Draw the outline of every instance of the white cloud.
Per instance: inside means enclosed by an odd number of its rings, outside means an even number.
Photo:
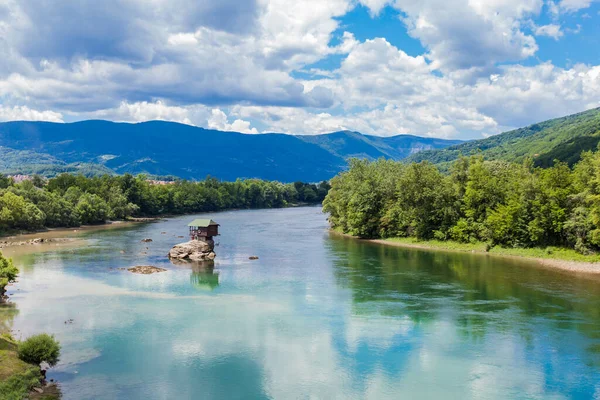
[[[364,6],[368,8],[371,15],[375,16],[379,15],[383,8],[392,3],[393,3],[393,0],[359,0],[360,3]]]
[[[256,128],[252,128],[250,122],[240,119],[236,119],[233,123],[229,124],[227,115],[219,109],[213,109],[210,116],[208,120],[208,127],[212,129],[220,130],[225,131],[231,131],[256,134],[258,132]]]
[[[559,6],[562,11],[569,12],[575,12],[581,9],[589,8],[593,2],[598,0],[560,0]]]
[[[514,63],[534,56],[538,49],[535,36],[562,37],[575,22],[561,20],[565,13],[591,6],[592,0],[547,1],[531,0],[302,0],[291,3],[286,0],[213,1],[175,0],[107,0],[101,3],[22,0],[0,0],[0,95],[3,119],[64,119],[103,118],[121,121],[167,120],[220,129],[255,133],[259,130],[311,134],[347,129],[380,135],[403,133],[444,137],[479,137],[510,128],[599,105],[597,66],[576,65],[568,70],[545,64],[524,67]],[[409,34],[420,41],[426,52],[414,57],[384,38],[357,41],[351,25],[340,18],[359,5],[366,7],[375,19],[389,6],[399,11],[398,30],[405,24]],[[555,17],[548,25],[535,25],[543,9]],[[330,58],[341,61],[338,69],[313,63]],[[311,76],[310,81],[297,76]]]
[[[423,0],[418,2],[411,0],[396,0],[394,6],[406,14],[404,20],[410,34],[421,41],[429,50],[428,57],[433,61],[433,67],[448,73],[456,72],[455,78],[466,79],[488,75],[498,62],[518,61],[532,56],[538,49],[535,39],[521,30],[521,22],[530,16],[539,14],[543,5],[542,0],[456,0],[451,2],[443,0]]]
[[[556,40],[557,40],[565,34],[561,31],[561,26],[556,24],[547,24],[549,25],[537,26],[535,28],[535,32],[536,36],[545,36],[550,37]]]
[[[32,109],[26,106],[16,106],[12,107],[0,105],[0,121],[40,121],[59,122],[63,122],[63,118],[62,114],[56,112],[45,110],[47,111],[40,111]]]
[[[169,106],[162,101],[150,102],[142,102],[130,103],[123,101],[117,108],[100,110],[95,112],[82,114],[87,118],[99,118],[108,119],[121,122],[140,122],[152,120],[160,120],[177,122],[192,125],[204,125],[206,119],[209,114],[209,109],[203,106],[188,106],[184,107],[178,106]]]

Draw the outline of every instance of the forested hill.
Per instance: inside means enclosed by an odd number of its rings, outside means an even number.
[[[533,157],[536,166],[547,167],[552,165],[555,159],[566,162],[571,166],[580,159],[582,151],[595,150],[600,142],[600,107],[585,112],[543,122],[480,140],[467,142],[440,150],[424,151],[410,156],[406,161],[417,162],[426,160],[439,165],[443,168],[448,166],[450,162],[457,159],[462,155],[481,154],[488,160],[498,159],[516,162],[520,162],[526,157]]]
[[[170,122],[156,121],[134,124],[92,120],[73,123],[23,122],[0,123],[0,172],[12,174],[20,173],[53,176],[61,172],[83,173],[87,175],[111,173],[143,173],[163,176],[168,175],[189,179],[202,179],[208,175],[225,180],[240,178],[257,178],[287,182],[296,181],[319,181],[331,178],[346,167],[347,158],[354,157],[401,159],[418,151],[446,147],[460,142],[403,135],[384,138],[363,135],[355,132],[340,132],[317,136],[298,136],[282,134],[261,134],[255,135],[211,130]]]

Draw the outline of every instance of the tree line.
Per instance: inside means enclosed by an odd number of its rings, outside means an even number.
[[[335,177],[331,182],[332,187],[323,204],[333,228],[362,238],[413,237],[420,239],[452,240],[460,242],[487,242],[492,246],[525,247],[565,246],[587,254],[600,249],[600,152],[583,152],[580,161],[571,168],[565,163],[557,162],[551,167],[544,169],[535,167],[531,158],[520,164],[503,161],[487,161],[481,156],[462,157],[452,164],[449,173],[443,175],[434,164],[426,162],[407,164],[382,159],[374,162],[352,159],[349,170]]]
[[[130,175],[91,177],[80,175],[63,174],[46,181],[38,176],[17,184],[10,178],[0,174],[0,232],[19,230],[33,230],[45,227],[74,227],[83,224],[99,224],[111,220],[119,220],[131,217],[148,217],[169,214],[208,212],[230,209],[265,208],[279,208],[298,203],[320,203],[329,189],[329,183],[312,184],[299,182],[286,184],[278,182],[253,179],[224,182],[210,177],[198,182],[180,180],[163,184],[155,184],[143,175],[135,176]]]

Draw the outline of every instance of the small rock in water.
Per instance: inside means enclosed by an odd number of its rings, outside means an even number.
[[[137,267],[133,267],[126,269],[130,272],[138,274],[151,274],[163,272],[168,271],[165,269],[152,266],[135,266]]]
[[[257,256],[251,256],[250,255],[249,260],[257,260],[260,258]]]
[[[147,242],[145,243],[149,242],[151,242],[154,241],[150,238],[144,238],[146,239],[142,239],[141,242]]]
[[[166,234],[166,232],[161,232],[161,234]]]

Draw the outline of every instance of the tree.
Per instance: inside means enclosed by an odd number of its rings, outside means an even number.
[[[75,207],[75,212],[82,224],[93,224],[104,223],[108,219],[109,211],[107,204],[102,198],[94,194],[85,193],[81,195]]]
[[[12,259],[4,257],[0,251],[0,296],[4,294],[5,290],[5,287],[16,279],[18,273],[18,269],[13,265]]]
[[[8,191],[3,194],[0,198],[0,229],[38,229],[42,227],[45,219],[45,216],[41,210],[32,203],[27,201],[22,197]]]
[[[6,176],[7,175],[0,174],[0,189],[5,189],[13,185],[14,183],[13,179]]]

